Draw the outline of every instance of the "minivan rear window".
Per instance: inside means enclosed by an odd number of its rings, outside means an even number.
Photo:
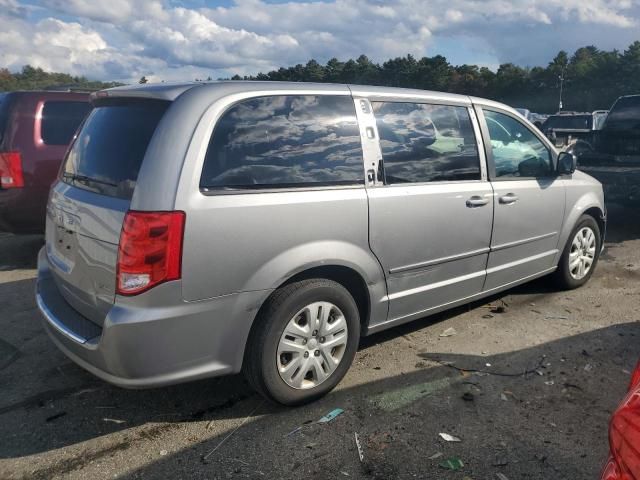
[[[63,181],[85,189],[109,196],[127,199],[132,197],[138,175],[146,150],[159,122],[170,104],[170,101],[142,100],[110,101],[97,104],[88,117],[68,153],[62,174]]]
[[[245,100],[231,107],[217,123],[207,151],[200,183],[201,190],[277,188],[360,184],[364,182],[364,168],[361,142],[354,104],[351,96],[311,95],[275,95]]]
[[[68,145],[77,129],[90,110],[92,105],[87,102],[69,101],[46,101],[43,107],[41,123],[41,137],[44,143],[48,145]]]

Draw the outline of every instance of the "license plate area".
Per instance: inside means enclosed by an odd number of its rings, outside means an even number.
[[[76,224],[72,215],[58,209],[53,218],[52,238],[48,239],[50,258],[59,269],[68,274],[72,271],[75,265],[76,255],[78,246],[77,233],[73,228]]]

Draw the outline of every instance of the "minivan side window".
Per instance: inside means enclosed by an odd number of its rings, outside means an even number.
[[[363,153],[353,99],[349,96],[297,95],[279,95],[247,99],[233,106],[225,112],[216,125],[207,150],[199,187],[204,190],[219,189],[247,189],[362,184],[364,179]]]
[[[91,105],[87,102],[59,101],[48,101],[43,105],[41,124],[41,137],[44,143],[48,145],[68,145],[77,129],[91,109]]]
[[[446,181],[481,180],[480,161],[477,144],[470,117],[466,107],[413,103],[389,102],[372,102],[378,131],[384,164],[385,180],[387,184],[414,183]]]
[[[495,177],[504,179],[531,178],[551,176],[553,170],[550,151],[543,142],[519,121],[508,115],[488,110],[483,110],[488,129],[495,168]]]

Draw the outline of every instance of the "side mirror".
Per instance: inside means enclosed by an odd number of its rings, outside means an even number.
[[[574,173],[577,167],[577,157],[571,153],[567,152],[562,152],[558,155],[557,164],[557,171],[559,175],[568,175]]]

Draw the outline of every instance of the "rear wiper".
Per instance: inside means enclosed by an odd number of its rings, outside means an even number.
[[[73,181],[77,181],[85,183],[92,183],[101,184],[118,188],[118,185],[110,182],[98,179],[93,178],[85,175],[74,174],[65,172],[63,174],[63,178],[72,180]]]

